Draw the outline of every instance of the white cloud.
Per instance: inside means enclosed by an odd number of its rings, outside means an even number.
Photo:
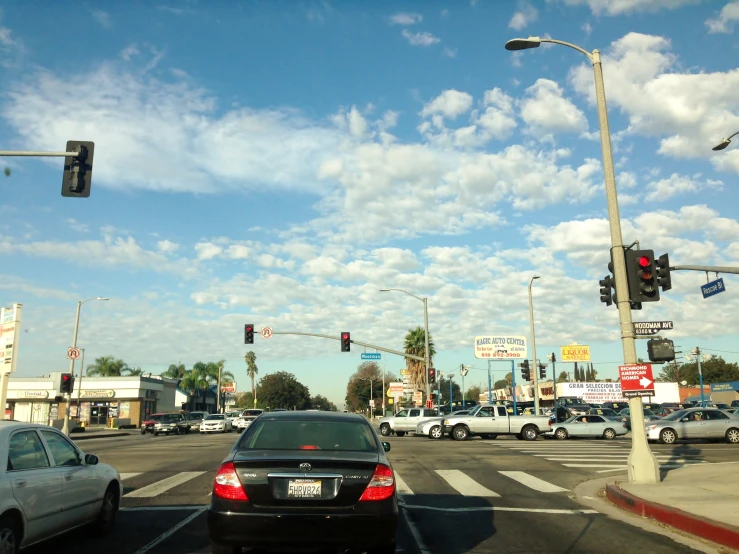
[[[511,28],[517,30],[521,30],[527,27],[527,26],[538,19],[538,10],[527,1],[519,2],[519,8],[513,15],[508,25]]]
[[[211,242],[202,242],[194,245],[194,248],[197,254],[198,260],[209,260],[221,255],[223,251],[223,247],[219,245],[215,244]]]
[[[454,48],[444,47],[444,55],[447,57],[452,58],[456,58],[458,51],[458,49]]]
[[[96,10],[91,13],[96,22],[106,29],[112,27],[112,22],[109,13],[105,11],[101,10]]]
[[[175,243],[168,240],[162,240],[157,242],[157,247],[160,252],[167,254],[176,252],[180,247],[180,245]]]
[[[416,46],[427,47],[440,42],[441,40],[428,32],[412,32],[407,29],[403,29],[402,34],[408,41],[411,45]]]
[[[636,13],[655,12],[662,10],[673,10],[688,5],[701,3],[701,0],[547,0],[547,2],[561,2],[569,6],[587,5],[595,16],[616,16]]]
[[[695,193],[709,187],[719,189],[724,184],[719,181],[708,180],[704,181],[699,180],[700,174],[693,177],[673,173],[670,177],[656,181],[650,182],[647,186],[648,192],[645,199],[649,201],[658,200],[663,201],[676,195],[688,193]]]
[[[485,92],[483,103],[485,110],[476,118],[475,123],[480,126],[489,134],[490,138],[503,139],[507,138],[517,125],[514,112],[513,99],[498,88],[496,88]]]
[[[252,252],[247,246],[235,244],[227,247],[224,252],[224,257],[231,259],[245,259],[249,258]]]
[[[546,79],[538,79],[534,85],[526,89],[526,98],[521,102],[520,113],[521,118],[527,123],[530,132],[540,138],[550,133],[565,132],[582,132],[587,130],[588,122],[583,112],[571,101],[563,96],[562,90],[556,82]]]
[[[67,222],[72,229],[79,232],[89,232],[89,225],[79,222],[73,218],[68,218]]]
[[[422,15],[417,13],[396,13],[390,17],[391,24],[404,25],[413,25],[421,22],[423,19]]]
[[[581,29],[585,32],[586,36],[590,36],[593,30],[592,26],[588,21],[581,26]]]
[[[739,18],[739,1],[731,1],[724,6],[716,18],[706,20],[705,23],[708,29],[709,33],[729,33],[733,31],[734,24]]]
[[[424,105],[421,115],[425,117],[435,114],[439,114],[447,118],[453,119],[464,113],[468,112],[472,106],[473,98],[470,94],[452,89],[442,92],[440,95]]]
[[[13,36],[13,30],[1,24],[0,25],[0,67],[12,67],[18,64],[20,60],[19,56],[25,52],[25,45],[21,40]],[[3,20],[3,12],[0,8],[0,24]]]

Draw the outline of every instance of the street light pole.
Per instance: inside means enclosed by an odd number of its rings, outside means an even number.
[[[538,371],[536,351],[535,332],[533,309],[532,286],[534,280],[541,278],[535,275],[531,279],[528,287],[530,320],[530,326],[533,360],[532,369],[534,381],[534,391],[535,411],[535,415],[539,416],[539,404]]]
[[[373,379],[369,378],[360,378],[361,380],[365,380],[369,381],[370,385],[370,396],[369,394],[370,399],[369,403],[370,413],[370,421],[372,420],[373,416],[373,384]]]
[[[593,66],[605,181],[606,194],[611,240],[611,252],[614,265],[615,284],[625,365],[637,364],[634,329],[632,320],[621,228],[610,133],[600,51],[596,49],[591,53],[576,45],[566,42],[548,38],[530,37],[526,39],[512,39],[505,44],[506,50],[519,50],[538,47],[543,42],[554,43],[570,47],[586,55]],[[648,444],[645,429],[642,401],[640,397],[629,398],[629,406],[632,419],[632,447],[627,462],[630,483],[658,483],[660,479],[659,465]]]

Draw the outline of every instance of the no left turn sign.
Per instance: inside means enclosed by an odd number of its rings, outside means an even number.
[[[72,347],[68,349],[68,358],[72,360],[76,360],[80,357],[81,353],[80,349]]]
[[[272,328],[268,327],[264,327],[266,328],[262,328],[261,333],[262,337],[266,339],[271,338],[273,332]]]

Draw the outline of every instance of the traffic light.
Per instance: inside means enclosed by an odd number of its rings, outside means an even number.
[[[349,332],[342,332],[341,335],[341,352],[350,352],[350,347],[351,343],[350,334]]]
[[[546,377],[546,365],[540,363],[539,366],[539,378],[541,379],[545,379]]]
[[[609,307],[613,302],[613,290],[612,290],[615,286],[615,282],[610,274],[603,279],[599,281],[600,289],[600,301],[605,303]]]
[[[650,339],[647,344],[648,354],[650,361],[655,362],[666,362],[673,361],[675,358],[674,344],[672,340],[666,339]]]
[[[432,385],[436,383],[436,373],[435,368],[431,367],[429,369],[428,377],[428,381],[430,385]]]
[[[628,250],[626,253],[626,265],[628,281],[630,301],[633,303],[640,304],[644,302],[654,302],[660,300],[659,287],[657,283],[657,274],[654,253],[652,250]]]
[[[74,384],[74,378],[73,374],[69,373],[62,373],[60,379],[60,385],[59,392],[62,394],[70,394],[73,392]]]
[[[254,344],[254,325],[252,324],[245,324],[245,344]]]
[[[68,141],[66,147],[66,152],[76,152],[80,155],[73,157],[69,156],[64,158],[64,164],[63,181],[61,194],[65,197],[89,197],[90,193],[94,150],[94,142],[88,141]]]
[[[529,360],[527,359],[520,364],[520,366],[522,373],[522,377],[524,381],[530,381],[531,375],[530,376],[530,371]]]
[[[666,291],[671,289],[671,280],[669,260],[668,254],[661,255],[656,262],[657,272],[657,278],[658,284],[662,291]]]

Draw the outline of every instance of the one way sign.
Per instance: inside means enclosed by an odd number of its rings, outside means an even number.
[[[619,371],[622,393],[625,398],[638,397],[650,397],[655,395],[654,379],[651,364],[632,364],[634,365],[619,366]]]

